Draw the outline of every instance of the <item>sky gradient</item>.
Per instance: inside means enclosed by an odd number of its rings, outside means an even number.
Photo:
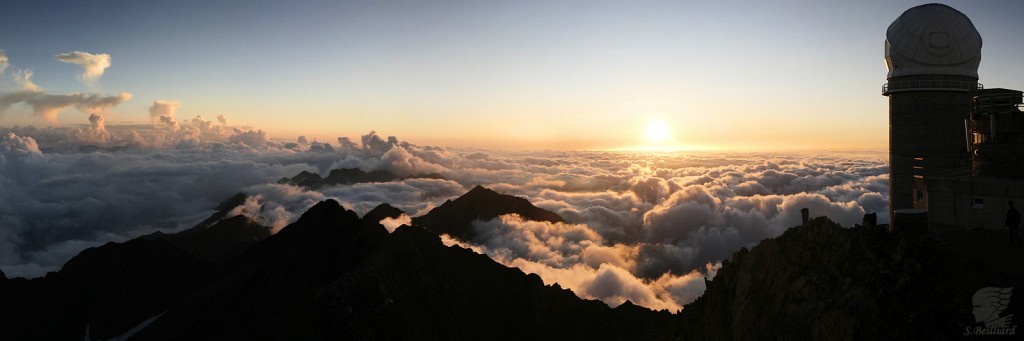
[[[107,124],[149,123],[149,109],[157,99],[179,101],[178,118],[226,116],[232,123],[266,130],[271,137],[290,139],[302,135],[328,142],[339,136],[357,137],[371,130],[420,144],[509,149],[620,149],[645,145],[644,132],[652,120],[665,123],[672,137],[670,145],[698,149],[885,149],[887,144],[887,99],[879,94],[885,79],[883,48],[886,27],[906,9],[926,2],[892,1],[870,3],[802,1],[758,2],[713,2],[679,1],[630,3],[594,1],[511,2],[507,1],[233,3],[182,2],[178,3],[6,1],[0,14],[0,45],[10,60],[0,85],[10,87],[13,70],[32,70],[34,83],[51,93],[132,94],[132,98],[105,115]],[[1021,67],[1024,1],[952,1],[946,3],[969,16],[984,38],[979,81],[987,87],[1024,88],[1024,71]],[[110,54],[112,64],[97,80],[82,80],[80,66],[58,61],[54,56],[75,51]],[[24,107],[16,105],[0,116],[0,126],[50,124]],[[71,107],[57,115],[58,124],[87,124],[89,115]]]

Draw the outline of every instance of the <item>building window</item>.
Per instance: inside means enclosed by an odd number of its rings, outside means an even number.
[[[984,198],[980,197],[974,197],[973,199],[973,203],[972,208],[979,209],[983,209],[984,207]]]

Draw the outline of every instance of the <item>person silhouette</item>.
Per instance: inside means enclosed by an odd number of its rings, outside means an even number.
[[[1014,202],[1011,200],[1007,203],[1008,207],[1004,223],[1007,229],[1010,245],[1010,247],[1024,245],[1021,240],[1018,232],[1018,228],[1021,220],[1020,212],[1014,207]]]

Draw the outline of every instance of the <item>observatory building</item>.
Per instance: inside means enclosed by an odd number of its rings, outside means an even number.
[[[976,227],[1001,228],[1007,200],[1024,201],[1024,116],[1021,112],[1022,91],[1003,89],[985,89],[979,82],[978,69],[981,59],[982,38],[970,19],[961,12],[943,4],[927,4],[908,9],[887,28],[885,46],[885,60],[888,70],[887,81],[881,93],[889,98],[890,210],[890,226],[900,228],[902,219],[906,223],[926,217],[929,224],[972,228]]]

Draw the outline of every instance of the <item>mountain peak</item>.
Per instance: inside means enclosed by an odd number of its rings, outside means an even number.
[[[327,199],[318,203],[310,208],[299,218],[297,222],[316,221],[324,221],[336,219],[350,220],[348,219],[344,219],[346,215],[345,213],[352,213],[341,206],[335,199]]]
[[[464,240],[471,240],[476,234],[472,226],[474,221],[487,221],[506,214],[516,214],[527,220],[554,222],[563,222],[564,220],[556,213],[536,207],[526,199],[514,196],[502,194],[478,185],[462,196],[453,200],[447,201],[424,215],[413,219],[413,224],[426,228],[440,234],[445,233]]]
[[[475,185],[468,193],[467,191],[467,195],[471,194],[484,193],[493,193],[497,194],[498,193],[494,191],[482,186],[483,185]]]
[[[383,219],[388,218],[397,218],[406,212],[394,207],[387,203],[382,203],[364,215],[363,220],[377,222]]]

